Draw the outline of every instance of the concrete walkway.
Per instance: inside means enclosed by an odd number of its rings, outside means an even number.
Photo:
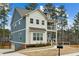
[[[0,49],[0,56],[26,56],[26,55],[16,52],[11,52],[15,50],[11,49]]]
[[[13,51],[13,49],[0,49],[0,52],[1,54],[6,52]]]
[[[0,54],[0,56],[26,56],[26,55],[16,52],[12,53],[10,53],[4,54]]]

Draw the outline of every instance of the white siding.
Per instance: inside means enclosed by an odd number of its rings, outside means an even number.
[[[46,32],[42,32],[43,34],[43,40],[33,40],[33,33],[36,33],[34,32],[30,32],[31,36],[30,37],[30,44],[40,44],[41,43],[46,44],[47,42],[47,37],[46,39],[47,35],[46,34],[48,33]]]
[[[29,27],[42,28],[48,29],[47,28],[47,20],[45,18],[40,12],[37,11],[29,15],[28,19],[29,25]],[[32,25],[30,22],[30,18],[33,18],[33,22],[34,21]],[[39,24],[36,24],[36,19],[40,20],[39,21]],[[44,20],[45,24],[46,25],[42,25],[42,20]]]
[[[44,29],[48,30],[47,29],[47,21],[43,15],[38,11],[31,13],[30,15],[26,17],[26,43],[28,44],[32,43],[30,44],[34,43],[39,43],[35,41],[35,42],[31,39],[34,38],[32,36],[32,32],[29,32],[29,27],[39,28]],[[43,36],[44,40],[41,42],[46,43],[47,41],[47,32],[46,30]],[[33,18],[33,24],[31,23],[30,22],[30,18]],[[36,19],[40,20],[39,21],[39,24],[36,24]],[[42,21],[43,19],[45,24],[43,25],[42,26]]]

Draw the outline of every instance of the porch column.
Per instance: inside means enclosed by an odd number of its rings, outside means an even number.
[[[57,44],[57,22],[56,24],[56,46]]]

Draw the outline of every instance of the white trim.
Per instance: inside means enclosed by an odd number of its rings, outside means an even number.
[[[22,42],[11,41],[10,39],[10,42],[21,44],[27,44]]]
[[[14,22],[13,22],[12,26],[13,25],[17,22],[23,19],[21,17],[20,19]]]
[[[14,33],[21,31],[26,30],[26,28],[23,29],[11,32],[11,34]]]

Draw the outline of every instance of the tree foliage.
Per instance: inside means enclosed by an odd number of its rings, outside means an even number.
[[[73,22],[74,26],[74,30],[78,31],[77,30],[79,31],[79,12],[75,15],[74,20],[74,24]]]
[[[37,3],[30,3],[24,7],[26,8],[24,9],[31,10],[35,10],[38,5]]]
[[[67,24],[67,16],[66,11],[64,7],[64,5],[60,5],[59,7],[55,7],[52,3],[47,3],[46,5],[45,3],[44,9],[44,13],[46,13],[50,14],[50,16],[51,18],[61,22],[63,22],[59,25],[62,25],[64,28]]]

